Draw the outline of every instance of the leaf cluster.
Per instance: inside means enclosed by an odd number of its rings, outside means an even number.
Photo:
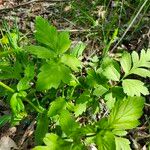
[[[105,54],[102,59],[97,56],[90,58],[90,62],[85,65],[81,61],[83,57],[82,54],[86,46],[81,42],[77,44],[73,49],[71,46],[71,41],[68,32],[60,32],[46,20],[41,17],[37,17],[35,21],[35,34],[36,44],[34,45],[29,44],[25,46],[19,46],[17,40],[7,40],[7,36],[0,41],[4,50],[0,54],[1,59],[0,64],[0,78],[3,82],[0,82],[2,92],[0,96],[3,97],[7,97],[5,102],[10,105],[11,111],[11,115],[5,115],[0,118],[0,127],[9,121],[13,125],[17,125],[24,120],[29,120],[29,115],[35,117],[37,121],[35,133],[35,140],[36,146],[33,150],[56,150],[60,149],[69,150],[75,150],[88,149],[89,146],[94,143],[99,150],[130,150],[130,142],[127,138],[127,131],[136,127],[140,124],[139,118],[141,117],[145,100],[144,96],[150,94],[147,87],[141,79],[149,77],[150,77],[150,50],[142,50],[139,55],[135,50],[132,53],[124,52],[118,60]],[[142,77],[137,79],[132,74]],[[9,38],[14,38],[11,34]],[[12,47],[13,43],[16,47]],[[106,108],[108,112],[104,112]]]

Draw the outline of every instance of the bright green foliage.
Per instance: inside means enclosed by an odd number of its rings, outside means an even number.
[[[121,101],[117,101],[115,105],[110,114],[110,117],[108,119],[109,124],[111,128],[122,129],[120,130],[129,129],[135,128],[138,124],[139,126],[139,122],[138,120],[142,113],[142,110],[144,106],[144,99],[141,97],[129,97]]]
[[[79,71],[78,70],[81,66],[81,62],[74,56],[67,54],[63,54],[69,49],[71,42],[69,39],[69,35],[67,32],[63,32],[59,33],[56,29],[55,27],[49,25],[49,23],[44,19],[40,17],[36,17],[36,31],[35,36],[38,42],[41,43],[45,45],[45,47],[41,46],[36,46],[32,45],[30,46],[26,46],[24,49],[28,51],[29,53],[37,56],[37,58],[45,59],[49,59],[51,60],[47,63],[43,64],[39,71],[41,71],[38,75],[37,85],[37,89],[42,91],[43,90],[47,90],[52,88],[56,88],[56,90],[61,83],[62,82],[68,84],[69,84],[72,78],[71,76],[71,72],[70,68],[75,71]]]
[[[46,133],[48,132],[49,120],[48,116],[47,115],[47,111],[42,112],[44,113],[39,114],[39,116],[37,118],[37,125],[35,133],[35,139],[36,145],[39,145],[43,143],[43,138],[44,138]]]
[[[45,138],[43,140],[46,145],[47,146],[38,146],[33,149],[34,150],[59,150],[57,149],[67,150],[68,149],[69,150],[71,146],[71,143],[66,141],[65,141],[59,137],[55,134],[51,133],[52,134],[46,134]]]
[[[142,50],[140,56],[140,58],[137,52],[135,51],[134,50],[130,56],[130,54],[126,52],[127,53],[123,54],[122,59],[120,61],[122,67],[125,73],[125,76],[127,76],[131,74],[135,74],[140,76],[143,77],[150,77],[150,71],[147,69],[150,68],[150,49],[146,50],[148,51]]]
[[[44,19],[40,17],[37,17],[36,20],[36,31],[35,36],[38,42],[43,44],[47,46],[57,54],[59,54],[63,53],[69,49],[71,42],[69,39],[69,34],[66,32],[64,32],[58,33],[55,27],[54,26],[50,26],[48,22]]]
[[[54,101],[52,102],[49,108],[48,112],[48,116],[51,117],[55,116],[56,115],[61,113],[61,109],[62,111],[64,109],[66,105],[66,100],[65,102],[64,98],[60,97],[58,98]]]
[[[17,85],[17,90],[20,91],[26,90],[26,89],[30,88],[30,82],[34,77],[34,66],[32,64],[28,64],[24,71],[24,77],[21,79],[20,80]]]
[[[132,79],[125,79],[124,81],[123,79],[122,85],[124,90],[124,94],[125,93],[130,96],[135,96],[133,95],[140,96],[142,95],[140,94],[146,95],[150,94],[149,93],[148,89],[145,87],[143,82],[138,80]]]
[[[8,50],[5,46],[0,55],[0,98],[5,100],[9,105],[11,109],[11,114],[2,116],[0,119],[0,127],[9,122],[13,125],[17,125],[26,118],[26,120],[30,122],[32,118],[36,118],[36,128],[34,133],[34,137],[36,145],[35,150],[87,150],[90,145],[93,144],[100,150],[131,150],[130,145],[132,145],[126,137],[128,129],[132,129],[140,125],[139,118],[141,117],[144,104],[144,96],[149,94],[148,87],[138,76],[143,78],[150,77],[150,50],[142,50],[140,54],[134,51],[131,54],[125,51],[119,60],[117,55],[108,56],[108,50],[115,39],[119,30],[116,29],[110,41],[104,50],[102,57],[95,55],[82,64],[81,61],[83,57],[82,53],[85,48],[85,44],[80,42],[74,47],[72,48],[68,32],[58,32],[56,28],[48,23],[49,22],[41,17],[37,17],[35,24],[35,36],[37,43],[34,45],[29,44],[23,47],[19,47],[18,39],[11,34],[7,35],[9,37],[2,37],[1,43],[8,46]]]
[[[62,81],[69,84],[69,83],[71,79],[71,72],[69,68],[64,65],[63,64],[50,61],[49,63],[45,63],[40,69],[41,72],[39,73],[37,83],[37,89],[40,90],[44,90],[52,88],[52,87],[57,89],[59,85],[61,82]]]
[[[99,133],[98,133],[96,137],[96,143],[98,146],[98,150],[115,150],[115,139],[114,135],[110,132],[109,131],[105,132],[103,131]]]
[[[13,116],[12,117],[13,121],[12,119],[12,124],[16,125],[17,124],[18,124],[20,120],[22,120],[25,116],[26,118],[27,113],[26,115],[25,107],[21,99],[22,95],[21,95],[18,93],[14,93],[11,98],[10,101],[10,108],[11,106]]]
[[[87,107],[87,103],[85,101],[84,103],[80,103],[76,105],[74,109],[75,113],[75,117],[78,117],[80,115],[84,112],[85,112]]]
[[[148,68],[150,68],[150,50],[148,49],[147,51],[143,50],[141,51],[140,58],[136,51],[133,51],[131,55],[128,52],[124,53],[120,61],[122,67],[125,73],[124,78],[131,74],[139,75],[140,76],[146,78],[146,77],[150,77],[150,72]],[[146,95],[150,94],[149,93],[148,89],[144,86],[144,83],[138,80],[134,79],[125,79],[122,81],[122,85],[125,93],[129,96],[140,96],[141,94]]]
[[[26,50],[30,52],[28,53],[30,53],[37,56],[38,58],[47,59],[53,58],[56,54],[51,50],[41,46],[36,46],[33,45],[25,47]]]
[[[77,71],[78,71],[78,68],[81,67],[81,63],[76,57],[66,54],[64,54],[61,58],[61,62],[65,64],[71,68],[72,70]]]
[[[125,52],[122,57],[120,61],[122,67],[126,75],[127,74],[128,74],[131,68],[132,64],[131,59],[131,55],[129,53]]]
[[[79,126],[79,124],[75,122],[75,120],[67,110],[65,110],[61,112],[59,122],[60,125],[62,130],[64,131],[66,135],[71,136],[76,131]]]
[[[119,81],[120,77],[120,73],[115,67],[113,64],[111,64],[107,66],[104,71],[103,74],[105,76],[110,80],[117,81]]]
[[[77,117],[82,114],[82,113],[86,111],[87,107],[87,104],[90,100],[90,95],[88,91],[85,91],[84,93],[80,95],[80,96],[76,101],[76,106],[75,104],[74,109],[75,117]]]
[[[86,47],[86,45],[84,43],[80,42],[79,42],[73,49],[71,52],[71,56],[72,55],[78,58],[78,57],[82,56],[82,54],[84,50]]]
[[[97,96],[101,96],[108,91],[108,89],[102,85],[98,85],[98,87],[97,85],[93,93],[93,94]]]
[[[130,145],[130,141],[127,139],[119,137],[115,137],[116,149],[117,150],[131,150]]]

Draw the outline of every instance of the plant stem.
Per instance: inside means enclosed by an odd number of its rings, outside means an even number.
[[[31,105],[37,112],[42,113],[43,113],[43,110],[37,107],[31,102],[29,101],[31,100],[25,99],[23,100],[25,101]]]
[[[25,99],[23,100],[27,102],[38,112],[41,113],[43,112],[43,110],[37,107],[31,102],[29,101],[31,100]],[[2,82],[0,80],[0,86],[1,86],[6,89],[12,93],[16,92],[15,91],[15,90],[11,88]]]
[[[12,93],[16,92],[15,91],[15,90],[11,88],[2,82],[0,80],[0,86],[1,86],[6,89]]]

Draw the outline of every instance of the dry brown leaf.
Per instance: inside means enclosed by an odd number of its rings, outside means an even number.
[[[17,146],[15,142],[8,136],[3,136],[0,140],[0,150],[11,150],[13,147],[13,149],[17,149]]]

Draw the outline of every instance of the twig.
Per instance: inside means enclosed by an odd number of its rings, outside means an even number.
[[[33,134],[34,130],[34,126],[36,122],[37,121],[33,120],[26,130],[22,137],[18,143],[19,147],[21,148],[21,147],[26,139],[27,138]]]

